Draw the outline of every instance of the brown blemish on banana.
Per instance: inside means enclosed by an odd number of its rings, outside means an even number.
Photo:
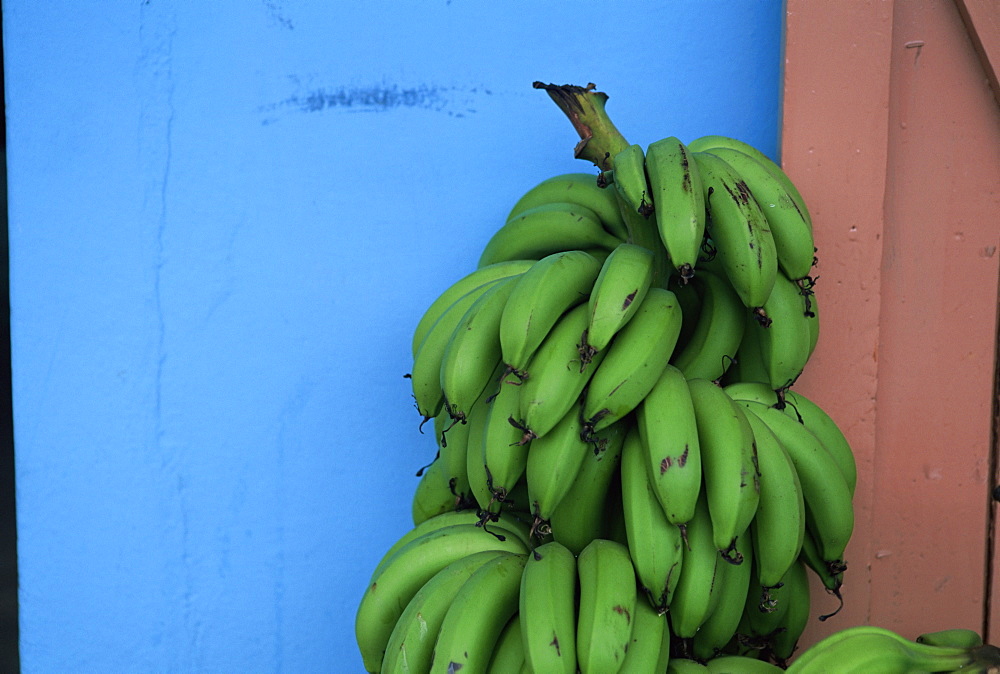
[[[622,311],[626,310],[633,302],[638,292],[638,288],[627,295],[622,305]]]
[[[631,623],[631,616],[629,610],[623,606],[619,605],[614,605],[613,609],[617,614],[623,615],[628,623]]]
[[[561,658],[561,652],[558,637],[554,632],[553,634],[553,638],[549,645],[553,646],[555,648],[557,656]]]

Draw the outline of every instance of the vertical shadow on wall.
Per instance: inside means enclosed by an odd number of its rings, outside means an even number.
[[[0,37],[0,111],[5,113],[0,115],[0,271],[0,365],[0,672],[19,672],[18,590],[14,475],[10,333],[9,270],[5,109],[3,67],[3,45]],[[2,5],[0,5],[0,36],[2,35]]]

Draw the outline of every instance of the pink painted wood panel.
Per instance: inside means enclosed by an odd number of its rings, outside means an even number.
[[[797,387],[825,407],[841,425],[855,449],[859,466],[856,533],[848,552],[844,610],[832,620],[810,626],[806,642],[852,624],[878,624],[908,635],[948,627],[985,627],[990,478],[1000,222],[1000,115],[979,57],[955,4],[941,0],[816,2],[788,0],[782,161],[813,212],[819,258],[817,294],[820,303],[822,332],[817,352]],[[817,611],[837,605],[817,588]]]

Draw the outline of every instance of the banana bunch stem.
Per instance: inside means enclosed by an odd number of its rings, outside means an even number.
[[[535,89],[543,89],[570,120],[581,139],[574,149],[575,158],[591,161],[602,170],[610,170],[613,166],[613,156],[630,145],[605,112],[605,104],[608,98],[607,94],[595,90],[595,85],[591,83],[586,86],[545,84],[537,81],[532,84]]]

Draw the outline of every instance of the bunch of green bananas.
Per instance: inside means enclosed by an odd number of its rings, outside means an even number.
[[[782,671],[793,654],[810,616],[809,573],[839,598],[846,564],[843,556],[854,529],[855,458],[844,434],[822,408],[792,388],[817,345],[819,320],[812,271],[816,261],[811,220],[801,196],[781,168],[746,142],[707,135],[686,144],[673,136],[642,147],[621,142],[602,156],[601,172],[558,175],[527,189],[486,244],[475,269],[452,283],[424,312],[413,333],[410,383],[419,416],[434,425],[435,457],[422,471],[412,501],[413,529],[383,556],[364,595],[355,621],[358,641],[368,672],[658,672],[699,668],[722,672]]]

